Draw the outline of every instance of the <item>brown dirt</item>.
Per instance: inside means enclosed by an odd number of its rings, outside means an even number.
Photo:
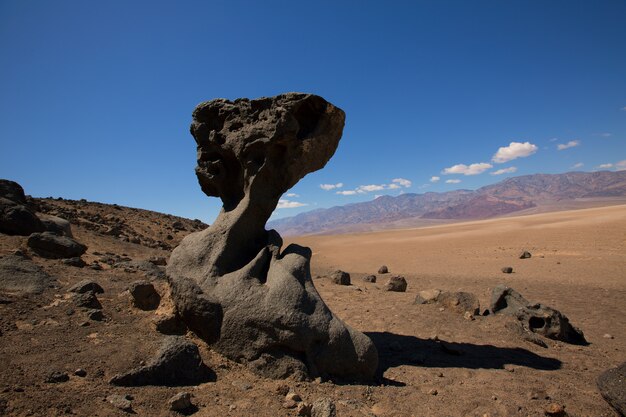
[[[315,278],[315,285],[332,310],[350,325],[369,334],[378,346],[381,360],[380,378],[376,385],[337,385],[330,381],[316,382],[273,381],[255,376],[240,365],[223,358],[189,333],[187,337],[199,344],[205,363],[217,373],[217,381],[194,387],[151,387],[123,388],[110,386],[107,381],[114,375],[137,365],[155,352],[163,336],[154,331],[153,319],[171,310],[165,281],[154,282],[164,297],[158,310],[150,312],[133,309],[125,289],[132,281],[144,278],[141,272],[132,273],[103,264],[103,271],[65,266],[61,261],[32,258],[57,280],[58,285],[37,296],[1,295],[11,301],[0,305],[0,415],[31,416],[126,416],[104,400],[110,394],[132,395],[133,411],[142,416],[171,416],[165,401],[180,390],[192,392],[197,416],[295,416],[297,412],[283,408],[284,397],[275,391],[285,383],[309,403],[321,397],[332,397],[341,416],[543,416],[546,405],[555,402],[564,405],[570,416],[616,416],[595,388],[595,380],[602,371],[626,360],[626,205],[414,229],[350,235],[301,237],[289,239],[314,249],[313,275],[325,275],[336,267],[352,273],[352,286],[333,285],[327,277]],[[474,292],[487,308],[491,287],[504,282],[521,292],[526,298],[558,308],[586,333],[590,346],[578,346],[547,340],[548,349],[526,342],[506,327],[507,320],[497,316],[477,317],[472,321],[435,305],[413,305],[417,291],[433,288]],[[135,244],[73,224],[74,236],[90,248],[83,258],[89,263],[109,252],[137,260],[169,255],[166,250]],[[66,287],[85,278],[95,279],[106,291],[99,297],[107,320],[80,327],[87,319],[81,308],[73,308]],[[151,227],[140,233],[157,241],[170,231],[172,219],[150,211],[124,221],[137,231],[136,221]],[[390,272],[405,275],[409,285],[405,294],[382,291],[387,276],[378,274],[378,284],[363,283],[362,276],[376,272],[381,264],[389,265]],[[0,235],[0,256],[25,246],[26,238]],[[70,373],[69,382],[54,384],[44,382],[46,374],[54,369]],[[534,256],[522,261],[516,256],[525,248]],[[76,368],[85,368],[87,376],[82,378],[72,375]],[[514,274],[501,274],[502,266],[513,266]],[[178,231],[177,241],[186,233]],[[614,339],[602,337],[608,332]]]

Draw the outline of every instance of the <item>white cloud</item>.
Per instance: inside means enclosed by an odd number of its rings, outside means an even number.
[[[277,206],[277,209],[294,208],[306,206],[309,204],[293,201],[292,201],[285,199],[280,199]]]
[[[451,179],[444,181],[449,184],[457,184],[461,182],[461,180],[457,179]]]
[[[299,195],[295,193],[289,193],[285,195],[288,197],[299,197]]]
[[[621,108],[622,111],[626,111],[626,106],[625,106]]]
[[[598,166],[597,167],[597,168],[602,169],[608,169],[613,168],[614,165],[611,163],[604,163],[606,164],[602,164]]]
[[[551,142],[554,142],[558,140],[558,138],[554,137],[548,140]]]
[[[403,187],[407,188],[411,187],[412,183],[410,180],[402,178],[396,178],[392,180],[392,183],[397,184]]]
[[[519,158],[523,157],[527,157],[537,152],[538,148],[537,146],[527,141],[523,143],[517,142],[512,142],[506,147],[500,147],[497,151],[492,158],[492,162],[497,163],[503,163]]]
[[[612,135],[612,133],[606,132],[600,132],[602,133],[597,133],[596,136],[605,137],[611,137]]]
[[[418,187],[419,189],[423,189],[427,188],[431,186],[431,184],[423,184]]]
[[[327,191],[339,188],[342,188],[344,184],[340,182],[341,183],[331,184],[320,184],[320,188]]]
[[[439,181],[440,181],[441,178],[438,176],[432,176],[430,180],[430,182],[435,183]]]
[[[336,194],[343,195],[353,195],[357,194],[357,191],[353,190],[346,190],[342,191],[337,191]]]
[[[518,170],[517,169],[516,167],[508,167],[510,168],[506,168],[500,169],[490,173],[492,175],[500,175],[510,173],[514,173]]]
[[[390,189],[397,189],[401,188],[400,185],[393,183],[391,184],[389,184],[387,188]]]
[[[372,184],[370,185],[362,185],[356,188],[356,192],[361,193],[384,190],[386,188],[385,185],[376,185]]]
[[[462,164],[458,164],[448,168],[445,168],[441,173],[445,175],[454,174],[473,175],[477,175],[482,173],[487,170],[493,167],[491,164],[482,162],[480,163],[474,163],[469,165]]]
[[[575,169],[580,168],[584,166],[584,163],[580,162],[575,164],[570,168]]]
[[[618,171],[626,170],[626,160],[623,160],[616,163],[615,166]]]
[[[581,140],[572,140],[565,144],[558,144],[557,146],[557,150],[564,150],[570,148],[579,146],[581,142],[579,141]]]

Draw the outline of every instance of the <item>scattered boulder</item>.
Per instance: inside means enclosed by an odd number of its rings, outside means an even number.
[[[45,232],[41,233],[34,233],[29,236],[27,243],[30,248],[41,257],[53,259],[79,257],[84,254],[87,248],[86,246],[67,236],[59,236],[49,232]]]
[[[75,306],[89,309],[94,310],[98,310],[103,308],[97,297],[94,291],[87,291],[87,292],[75,294],[73,300]]]
[[[331,280],[334,284],[341,285],[351,285],[351,278],[349,273],[339,270],[335,270],[330,276]]]
[[[392,276],[385,285],[384,288],[386,291],[399,292],[405,292],[407,288],[407,283],[405,278],[401,276]]]
[[[437,299],[442,292],[441,290],[437,289],[431,289],[429,290],[424,290],[419,292],[415,299],[415,304],[425,304],[436,303]]]
[[[169,409],[173,411],[182,412],[191,408],[192,407],[191,396],[190,392],[180,392],[171,397],[167,402]]]
[[[532,304],[519,293],[513,289],[505,285],[500,285],[493,289],[490,310],[496,314],[505,314],[515,317],[525,329],[541,335],[548,338],[574,344],[578,344],[585,345],[587,342],[582,331],[570,324],[569,319],[559,311],[547,306],[540,304]]]
[[[0,258],[0,290],[11,293],[32,294],[40,294],[56,280],[48,274],[39,266],[26,257],[17,255],[7,255]]]
[[[176,314],[170,314],[172,315],[160,316],[154,321],[156,331],[157,330],[160,333],[168,335],[183,335],[187,332],[187,328],[183,321]]]
[[[519,256],[519,259],[527,259],[531,258],[532,254],[531,253],[527,251],[523,251]]]
[[[389,272],[388,267],[386,265],[382,265],[378,270],[378,273],[381,274],[385,274]]]
[[[326,398],[320,398],[313,402],[311,410],[311,417],[335,417],[337,416],[335,404],[333,402],[330,398],[324,397]]]
[[[131,296],[131,300],[134,306],[142,310],[155,310],[159,306],[161,298],[159,294],[151,283],[147,281],[134,281],[128,288]]]
[[[246,364],[252,371],[270,378],[313,378],[320,376],[348,380],[372,380],[378,365],[377,349],[366,335],[351,328],[330,311],[313,285],[310,268],[311,250],[295,244],[283,248],[282,239],[276,231],[264,229],[281,196],[308,173],[321,169],[336,151],[345,120],[345,113],[317,95],[289,93],[255,100],[241,99],[233,101],[218,99],[202,103],[194,110],[191,131],[197,144],[198,164],[195,171],[204,194],[221,198],[224,208],[210,228],[187,235],[174,250],[168,261],[167,274],[176,309],[189,328],[210,344],[213,350],[233,360]]]
[[[195,385],[214,380],[214,374],[203,362],[197,346],[181,337],[172,336],[165,339],[159,351],[146,365],[133,369],[126,373],[114,376],[110,381],[111,385],[124,386],[144,386],[148,385],[161,386],[172,386]]]
[[[79,368],[74,371],[74,375],[75,375],[79,377],[85,377],[87,374],[86,370],[82,369],[83,368]]]
[[[86,279],[71,286],[67,291],[70,292],[81,294],[89,292],[92,292],[96,294],[100,294],[105,293],[103,289],[99,284],[92,280]]]
[[[116,408],[129,413],[133,411],[132,406],[130,399],[125,396],[117,394],[112,394],[105,399],[112,405]]]
[[[45,382],[48,383],[61,383],[69,381],[69,376],[67,372],[53,371],[46,376]]]
[[[63,259],[64,260],[62,262],[66,265],[81,268],[87,265],[81,257],[73,257],[71,258]]]
[[[513,272],[513,268],[511,267],[503,267],[501,270],[503,273],[510,274]]]
[[[363,277],[363,281],[372,283],[376,283],[377,278],[376,275],[368,275]]]
[[[597,386],[603,398],[622,416],[626,416],[626,361],[617,367],[605,371],[598,377]]]
[[[45,214],[38,213],[37,215],[43,224],[45,228],[45,230],[54,234],[61,236],[66,236],[72,238],[73,236],[71,229],[71,225],[69,221],[59,217]]]
[[[0,179],[0,197],[4,198],[22,205],[26,205],[27,203],[26,197],[23,188],[16,182],[10,180]]]
[[[97,309],[92,309],[87,312],[87,315],[90,320],[97,321],[102,321],[104,318],[104,316],[101,310]]]
[[[27,206],[0,196],[0,232],[5,234],[27,236],[32,233],[45,231],[45,226],[41,221]]]
[[[469,313],[472,317],[480,314],[480,306],[478,298],[474,294],[467,292],[456,292],[444,291],[437,289],[431,289],[429,290],[420,291],[416,297],[415,302],[417,304],[437,304],[461,314]]]

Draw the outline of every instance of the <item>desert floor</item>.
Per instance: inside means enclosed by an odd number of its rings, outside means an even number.
[[[109,394],[131,395],[134,413],[144,416],[177,416],[167,409],[166,400],[181,390],[192,392],[197,416],[295,416],[297,411],[284,408],[280,387],[286,384],[309,403],[324,396],[332,399],[340,416],[542,416],[549,403],[562,404],[570,416],[617,416],[596,390],[595,379],[604,370],[626,361],[626,205],[453,224],[428,228],[347,235],[297,237],[286,240],[313,248],[312,271],[315,285],[332,310],[347,323],[369,335],[377,345],[380,358],[379,379],[373,385],[342,385],[329,381],[277,381],[261,378],[214,352],[190,332],[185,336],[198,344],[206,364],[214,370],[217,380],[193,387],[115,387],[108,384],[109,378],[151,358],[164,337],[153,329],[155,318],[172,311],[165,280],[152,281],[164,297],[157,311],[140,311],[131,306],[126,288],[133,280],[146,279],[142,272],[113,268],[101,260],[102,270],[66,266],[60,261],[32,257],[57,283],[40,295],[4,294],[0,307],[0,415],[33,416],[45,415],[116,416],[129,415],[105,401]],[[492,287],[506,283],[529,299],[558,309],[585,333],[589,346],[577,346],[546,339],[547,349],[526,341],[508,327],[506,318],[492,315],[468,320],[462,315],[435,305],[414,305],[417,292],[433,288],[476,293],[483,309],[488,307]],[[83,257],[88,263],[115,255],[139,260],[170,254],[166,250],[149,248],[73,226],[75,237],[90,247]],[[85,278],[96,280],[106,291],[99,297],[105,321],[89,321],[82,310],[74,308],[67,287]],[[0,256],[25,247],[26,237],[0,235]],[[388,275],[401,274],[409,281],[405,294],[383,291]],[[336,268],[351,273],[353,286],[333,285],[326,275]],[[47,374],[53,370],[69,372],[69,381],[57,384],[44,383]],[[145,229],[162,235],[166,220],[153,218]],[[378,282],[372,284],[361,281],[366,274],[376,274]],[[533,253],[531,259],[517,259],[523,249]],[[72,373],[78,368],[85,368],[87,377],[77,377]],[[382,264],[389,266],[390,274],[375,273]],[[502,274],[501,267],[513,266],[514,274]]]

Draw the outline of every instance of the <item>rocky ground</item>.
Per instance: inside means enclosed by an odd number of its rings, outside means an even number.
[[[301,239],[314,249],[313,270],[315,286],[333,311],[344,321],[371,336],[378,348],[381,361],[377,381],[370,385],[339,384],[332,381],[276,381],[255,376],[243,366],[221,357],[184,328],[162,325],[173,313],[162,265],[170,251],[187,233],[206,227],[200,222],[142,210],[78,201],[43,199],[30,202],[41,212],[71,220],[74,239],[87,246],[82,267],[68,264],[66,260],[40,257],[28,244],[28,237],[0,234],[0,262],[10,271],[41,267],[39,280],[22,289],[7,277],[13,288],[0,292],[0,415],[31,416],[81,415],[86,416],[146,415],[261,416],[331,415],[334,408],[338,416],[617,416],[602,398],[594,382],[601,372],[624,361],[626,346],[626,280],[624,269],[624,221],[610,212],[596,213],[594,224],[585,227],[573,222],[541,228],[544,245],[532,238],[505,240],[483,224],[482,246],[467,245],[473,238],[465,225],[439,236],[413,240],[404,235],[378,236],[378,245],[368,246],[372,236],[353,238],[365,243],[360,248],[348,237],[321,237]],[[419,291],[435,288],[475,293],[481,304],[480,313],[489,305],[490,289],[503,282],[514,287],[529,299],[558,308],[583,330],[590,345],[575,345],[543,338],[545,348],[524,337],[506,316],[466,314],[453,305],[437,303],[414,304]],[[205,382],[193,385],[124,387],[110,384],[111,378],[150,363],[164,342],[178,334],[197,345],[204,364],[211,370]],[[148,281],[159,294],[158,308],[149,294],[129,291],[137,281]],[[385,291],[389,275],[402,274],[408,285],[405,292]],[[93,291],[97,302],[74,287],[85,279],[97,283],[104,292]],[[189,392],[192,406],[172,412],[172,396]],[[338,267],[350,273],[352,285],[336,285],[330,273]],[[520,261],[517,256],[522,248],[531,251],[534,257]],[[378,274],[378,265],[387,262],[391,273]],[[571,249],[572,234],[579,237],[579,249]],[[513,274],[503,274],[499,268],[511,265]],[[374,274],[378,282],[366,282],[362,278]],[[587,228],[603,231],[597,238]],[[590,276],[594,268],[601,276]]]

